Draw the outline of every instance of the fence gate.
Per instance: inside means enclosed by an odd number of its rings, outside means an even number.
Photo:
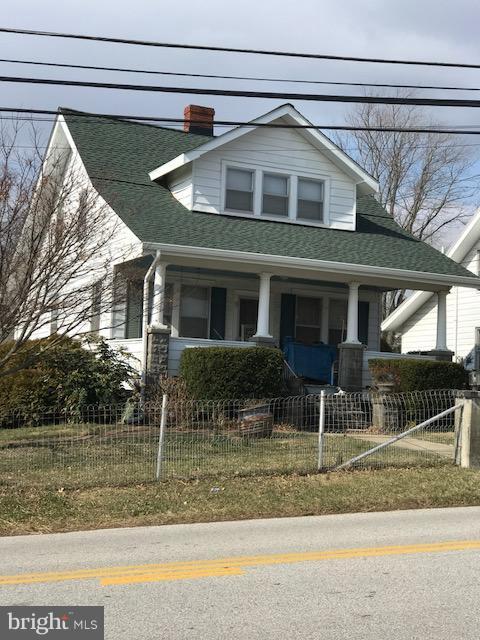
[[[430,408],[430,414],[436,405],[437,413],[419,422],[408,417],[419,413],[415,396],[405,399],[406,394],[390,395],[378,393],[371,396],[371,426],[368,430],[355,433],[354,438],[372,445],[367,449],[351,457],[345,461],[341,460],[334,465],[334,470],[340,470],[364,464],[372,466],[372,458],[377,458],[375,466],[385,465],[389,462],[401,462],[404,456],[418,454],[417,462],[454,461],[457,445],[454,428],[454,414],[463,410],[464,401],[455,402],[455,398],[451,397],[451,406],[439,411],[441,394]]]

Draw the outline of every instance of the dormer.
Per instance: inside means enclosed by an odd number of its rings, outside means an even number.
[[[291,104],[286,104],[243,126],[238,127],[216,137],[208,136],[213,130],[213,109],[191,105],[185,111],[185,129],[196,126],[195,133],[206,133],[205,143],[153,170],[149,175],[152,180],[161,180],[184,206],[193,211],[299,225],[321,227],[354,231],[356,227],[356,196],[377,193],[378,183],[335,144],[308,121]]]

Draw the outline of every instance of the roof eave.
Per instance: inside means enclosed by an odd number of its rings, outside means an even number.
[[[253,129],[257,125],[268,124],[280,118],[285,118],[295,124],[311,128],[311,123],[290,104],[285,104],[253,120],[247,125],[241,125],[219,136],[210,139],[205,143],[191,151],[180,155],[149,172],[150,179],[154,181],[176,169],[197,159],[203,155],[237,139]],[[321,146],[323,151],[335,164],[340,165],[359,184],[363,185],[369,193],[377,193],[379,189],[378,182],[317,128],[312,129],[300,129],[301,133],[313,143]]]
[[[361,264],[318,260],[288,256],[264,254],[241,251],[159,243],[145,242],[144,247],[145,251],[159,249],[166,254],[174,256],[184,256],[207,259],[215,261],[237,262],[263,267],[267,265],[271,267],[303,269],[343,276],[346,278],[345,282],[352,281],[356,278],[377,279],[379,287],[386,287],[387,282],[395,283],[399,286],[406,283],[427,287],[432,291],[443,290],[455,285],[480,289],[480,278],[473,276],[459,276],[381,267]]]
[[[382,330],[387,331],[399,330],[402,325],[428,300],[431,294],[427,292],[418,291],[408,298],[393,312],[382,322]],[[480,209],[472,218],[465,228],[461,235],[448,251],[446,255],[454,261],[459,262],[463,261],[469,252],[480,239]],[[421,294],[425,292],[425,297]]]

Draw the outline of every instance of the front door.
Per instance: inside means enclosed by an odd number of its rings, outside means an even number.
[[[240,298],[239,303],[239,332],[240,340],[246,341],[256,333],[257,318],[258,312],[258,300],[251,298]]]

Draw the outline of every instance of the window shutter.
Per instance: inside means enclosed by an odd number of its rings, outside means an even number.
[[[359,339],[361,343],[368,346],[368,338],[369,316],[369,302],[363,301],[359,301],[358,306],[358,327]]]
[[[281,294],[280,335],[280,344],[283,348],[285,338],[290,337],[294,340],[295,334],[295,316],[296,296],[292,294]]]
[[[226,288],[212,287],[211,292],[210,324],[210,339],[225,340],[226,302],[226,298],[227,292]]]

